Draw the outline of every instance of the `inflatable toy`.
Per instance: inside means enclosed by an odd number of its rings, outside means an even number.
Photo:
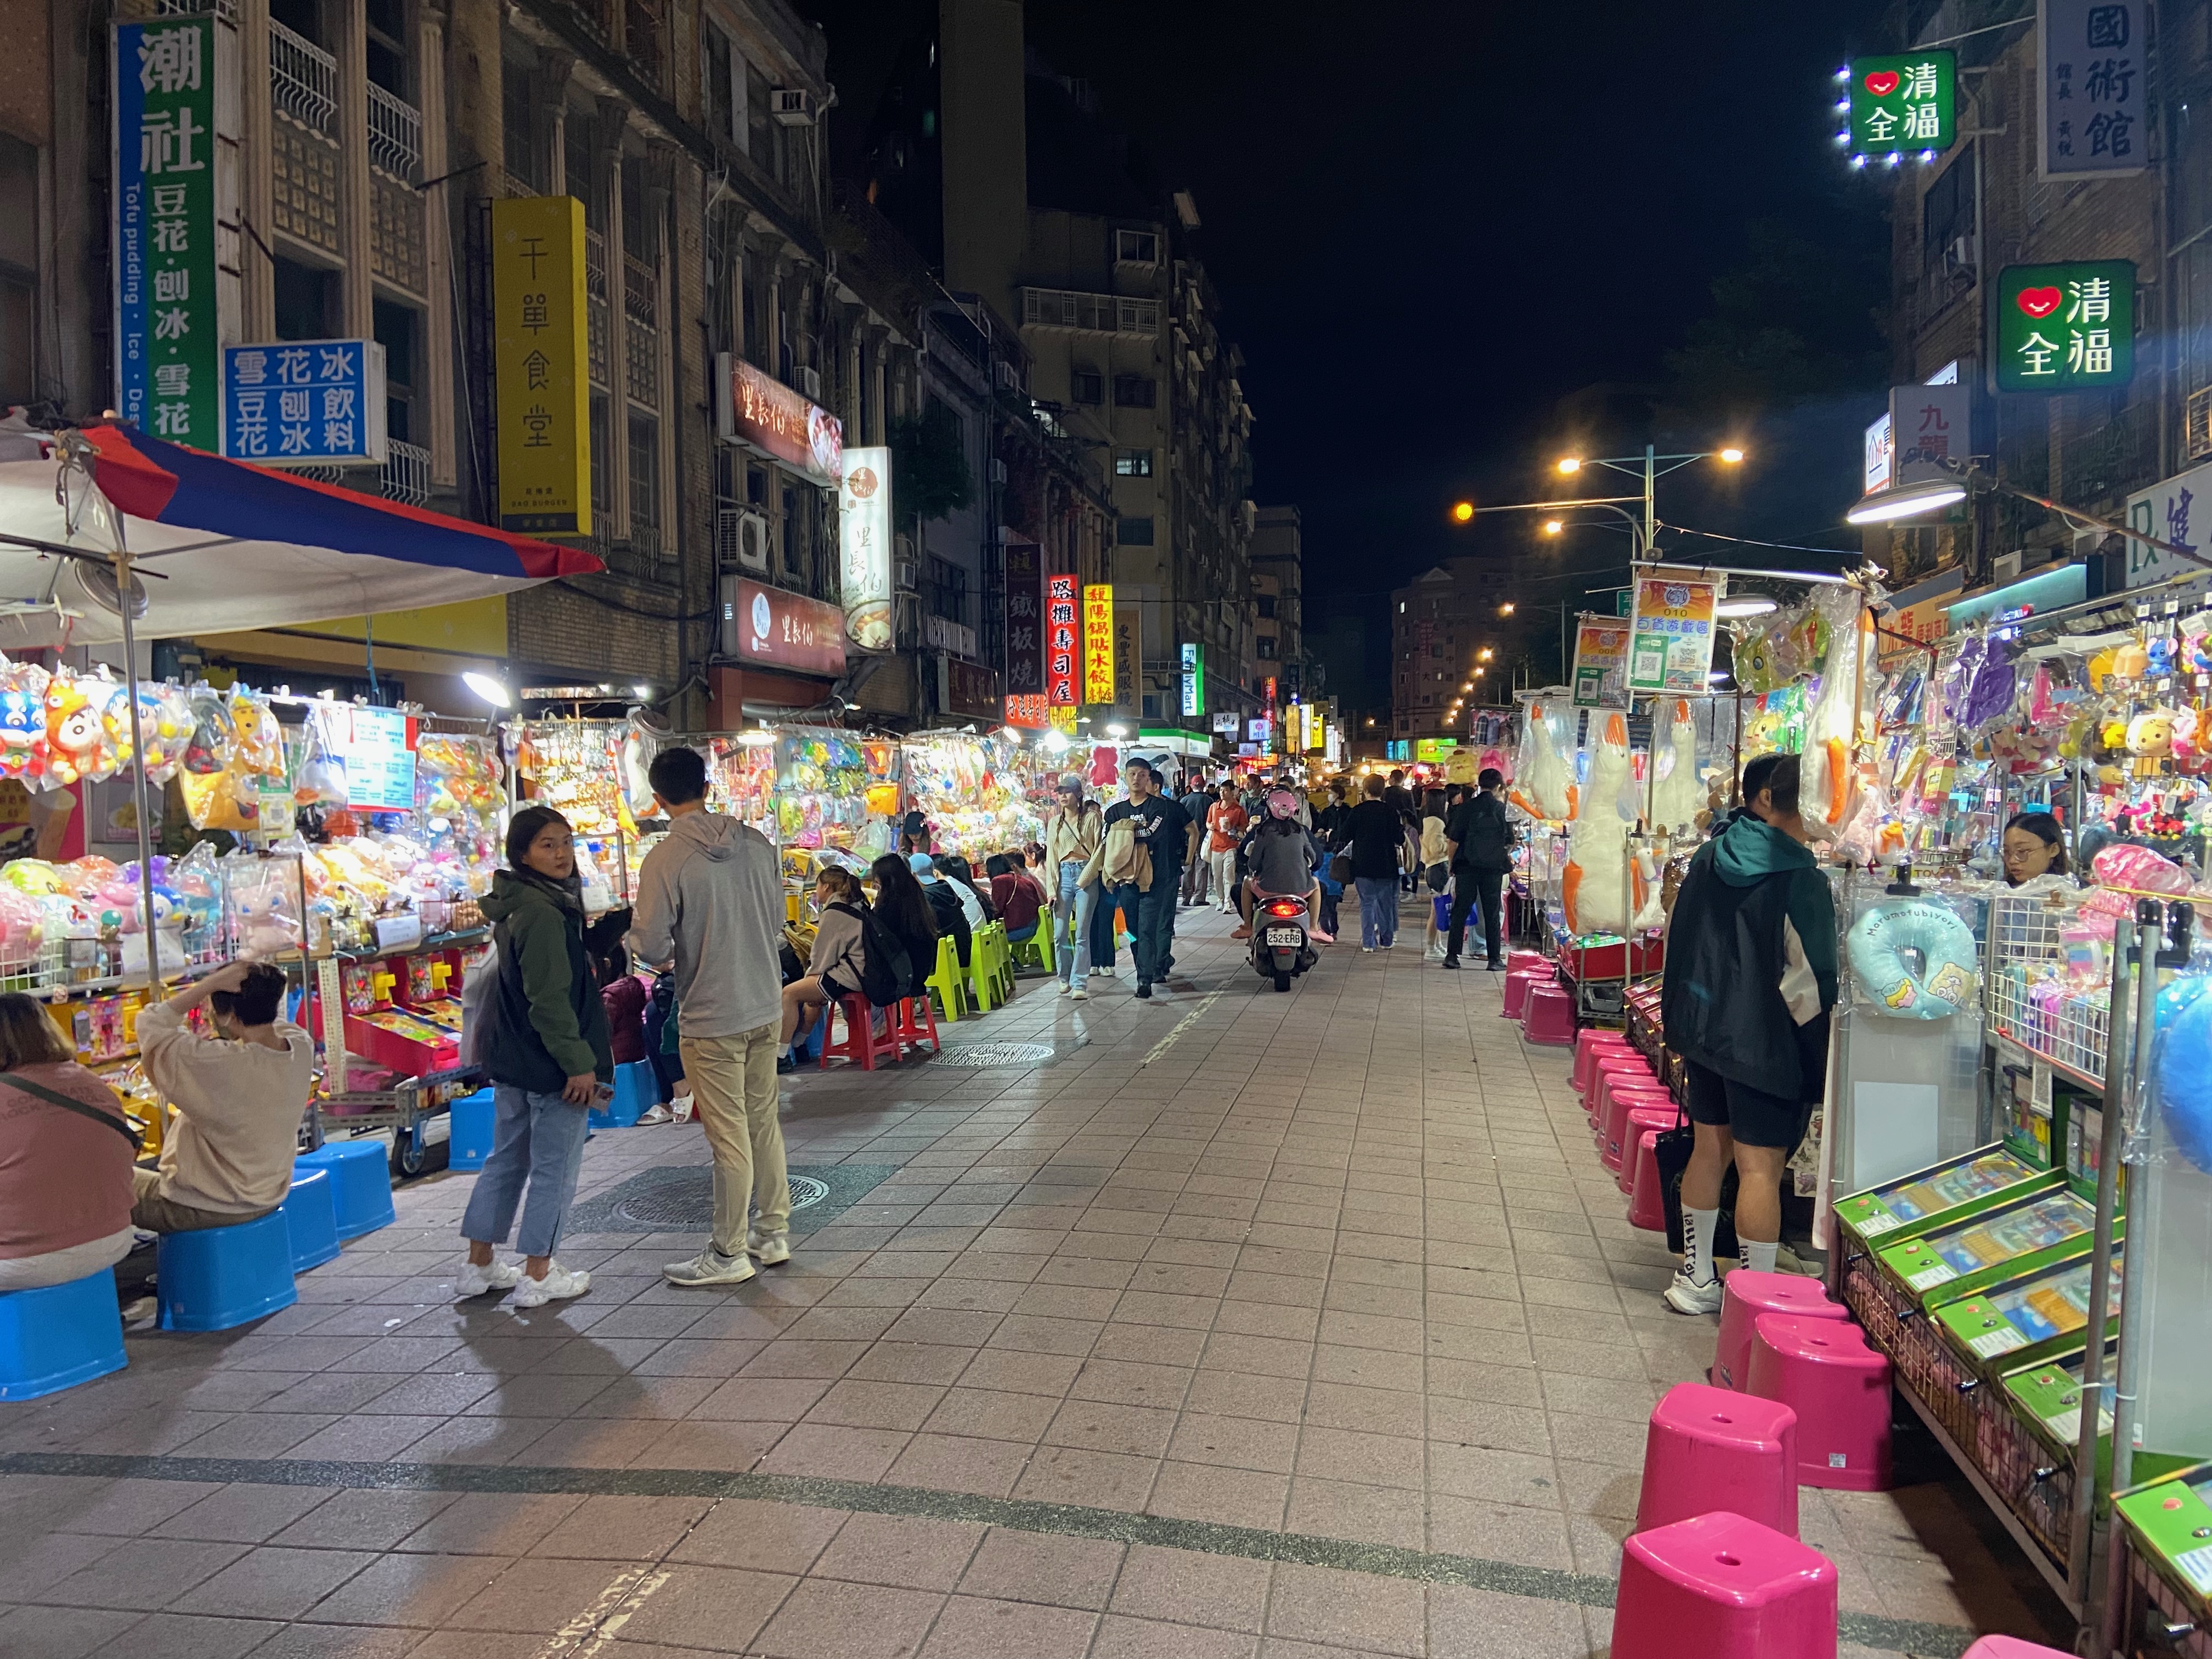
[[[1602,735],[1592,749],[1589,787],[1581,793],[1579,809],[1570,830],[1570,856],[1563,875],[1562,903],[1567,927],[1577,937],[1605,933],[1626,933],[1630,918],[1626,908],[1626,827],[1620,815],[1618,802],[1631,770],[1626,723],[1619,714],[1607,715]]]
[[[1895,898],[1879,901],[1856,921],[1846,935],[1846,949],[1854,974],[1875,1010],[1904,1018],[1932,1019],[1948,1017],[1972,1001],[1978,987],[1977,947],[1971,928],[1948,908],[1921,899]]]

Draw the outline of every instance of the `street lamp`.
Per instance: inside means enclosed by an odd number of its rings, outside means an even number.
[[[1856,525],[1886,522],[1934,512],[1966,499],[1975,490],[2007,495],[2037,505],[2072,523],[2114,534],[2211,569],[2212,560],[2190,548],[2161,540],[2001,481],[1969,461],[1924,457],[1904,464],[1897,483],[1887,489],[1870,493],[1846,514],[1847,521]]]
[[[1557,519],[1546,520],[1542,526],[1542,533],[1547,536],[1556,537],[1561,534],[1565,526],[1563,521]]]
[[[1483,662],[1488,662],[1492,657],[1494,653],[1492,647],[1485,647],[1481,648],[1478,653],[1478,660]]]
[[[1500,605],[1498,614],[1502,617],[1509,617],[1514,614],[1516,610],[1516,605],[1510,601]]]
[[[1463,524],[1470,521],[1475,516],[1476,509],[1473,502],[1467,501],[1462,501],[1456,503],[1452,509],[1452,516],[1456,522]]]

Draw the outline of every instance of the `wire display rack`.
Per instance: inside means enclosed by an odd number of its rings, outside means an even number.
[[[2125,1527],[2114,1527],[2112,1548],[2124,1552],[2124,1571],[2118,1577],[2118,1626],[2124,1652],[2179,1656],[2179,1659],[2212,1659],[2212,1636],[2191,1601],[2176,1590],[2135,1545]]]
[[[2080,919],[2077,909],[2045,896],[1997,896],[1990,900],[1989,946],[1984,977],[1989,1029],[2029,1054],[2042,1058],[2088,1088],[2102,1086],[2108,1042],[2109,993],[2107,986],[2080,983],[2068,977],[2064,931]]]

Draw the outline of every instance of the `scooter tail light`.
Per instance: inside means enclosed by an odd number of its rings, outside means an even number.
[[[1305,905],[1291,902],[1278,902],[1269,905],[1269,915],[1279,917],[1297,916],[1305,915]]]

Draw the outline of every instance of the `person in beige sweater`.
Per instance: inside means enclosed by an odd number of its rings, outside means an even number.
[[[314,1050],[307,1032],[280,1018],[287,982],[285,974],[270,964],[234,962],[139,1012],[137,1037],[145,1073],[176,1114],[164,1138],[157,1170],[137,1170],[131,1219],[136,1227],[167,1233],[237,1224],[268,1214],[283,1203],[290,1185],[298,1133],[311,1085]],[[202,1037],[186,1025],[190,1012],[209,1003],[221,1039]]]

